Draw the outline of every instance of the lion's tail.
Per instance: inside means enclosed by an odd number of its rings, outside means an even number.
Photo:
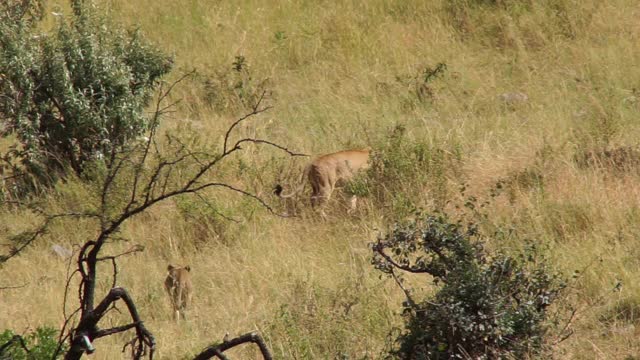
[[[298,184],[298,187],[288,194],[282,194],[282,188],[279,184],[276,188],[276,195],[281,198],[290,198],[302,191],[303,191],[306,183],[305,179],[308,178],[309,173],[311,169],[312,165],[310,163],[305,169],[302,174]]]

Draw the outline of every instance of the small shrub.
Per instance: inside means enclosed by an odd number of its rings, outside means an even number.
[[[274,38],[277,42],[281,42],[287,39],[287,36],[285,32],[281,30],[274,32]]]
[[[18,343],[13,344],[4,349],[0,354],[0,360],[49,360],[61,358],[65,351],[65,345],[58,354],[54,357],[56,351],[58,346],[58,342],[57,335],[58,331],[50,327],[38,327],[36,330],[22,337],[25,345],[29,352],[28,352]],[[9,342],[16,334],[10,330],[6,330],[0,334],[0,347]]]
[[[268,78],[259,79],[255,79],[248,62],[244,56],[236,56],[230,67],[225,67],[213,73],[203,72],[196,73],[196,83],[194,84],[198,90],[198,95],[207,106],[218,112],[226,114],[234,114],[245,109],[248,109],[254,106],[262,95],[266,92],[271,96],[271,91],[268,91],[270,83]]]
[[[404,304],[405,330],[396,338],[396,345],[389,353],[389,358],[410,359],[442,359],[457,358],[494,359],[510,357],[521,359],[533,355],[539,355],[545,352],[545,338],[551,325],[547,315],[547,308],[554,302],[565,285],[561,277],[552,270],[533,245],[529,245],[520,254],[510,255],[498,251],[491,253],[486,250],[478,230],[474,224],[464,226],[458,222],[452,222],[444,215],[418,216],[409,222],[398,224],[387,234],[381,237],[373,246],[374,254],[373,263],[377,269],[394,277],[402,285],[402,279],[396,271],[429,275],[438,287],[434,295],[422,300],[414,300],[410,289],[403,288],[408,298]]]
[[[219,242],[225,244],[229,244],[231,240],[228,233],[231,220],[225,213],[227,211],[219,205],[201,196],[181,196],[176,199],[176,207],[187,223],[194,237],[194,245],[198,248],[208,243],[215,242]]]
[[[542,193],[544,190],[545,179],[541,170],[536,167],[528,167],[521,170],[513,172],[505,179],[501,181],[501,185],[505,188],[508,198],[511,203],[514,203],[518,197],[519,191],[528,191],[533,190]]]
[[[544,225],[551,234],[557,239],[565,240],[576,234],[583,233],[588,233],[594,229],[597,222],[601,220],[596,212],[587,204],[582,204],[566,202],[545,201],[544,206],[542,220],[544,221]]]
[[[636,297],[628,297],[626,298],[620,299],[603,311],[599,318],[602,322],[610,326],[616,322],[638,325],[640,322],[640,300]]]
[[[399,124],[390,133],[383,144],[376,146],[370,160],[370,168],[355,178],[347,187],[347,192],[360,196],[366,196],[372,198],[379,208],[387,208],[395,218],[403,218],[415,211],[414,204],[422,205],[420,200],[433,201],[438,209],[443,207],[449,195],[448,177],[456,175],[461,166],[460,158],[453,153],[436,146],[430,145],[425,142],[411,140],[407,135],[406,128]]]
[[[447,64],[440,62],[433,67],[427,66],[420,67],[414,74],[406,74],[396,75],[395,80],[395,84],[389,84],[382,82],[376,83],[376,92],[384,96],[399,95],[401,104],[403,110],[410,112],[421,106],[428,105],[433,105],[437,99],[437,89],[434,85],[435,81],[445,75],[447,70]],[[395,85],[395,89],[391,88]]]

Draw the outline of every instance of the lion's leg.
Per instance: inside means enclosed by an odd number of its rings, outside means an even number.
[[[186,315],[187,311],[186,311],[188,307],[191,302],[191,297],[192,295],[190,291],[186,291],[181,295],[183,295],[182,302],[181,314],[183,319],[186,320]]]
[[[354,211],[356,210],[357,202],[357,196],[355,195],[351,195],[349,201],[349,208],[347,211],[348,214],[350,214]]]
[[[312,192],[311,201],[313,207],[322,207],[331,198],[331,194],[333,190],[333,186],[329,181],[325,180],[324,181],[320,180],[320,181],[312,183]]]
[[[321,216],[324,218],[326,218],[325,208],[327,203],[331,198],[332,190],[330,186],[319,186],[317,192],[312,193],[312,204],[315,210],[319,211]]]
[[[325,207],[326,207],[331,197],[332,192],[332,188],[330,187],[325,187],[322,192],[321,197],[321,201],[319,205],[320,209],[320,213],[324,220],[327,218],[325,211]]]
[[[177,313],[177,307],[175,299],[176,290],[178,290],[172,285],[169,287],[167,287],[167,291],[169,296],[172,312],[172,316],[174,320],[175,320],[178,314]]]
[[[320,194],[320,185],[314,182],[311,182],[312,188],[311,199],[310,197],[312,209],[313,208],[315,208],[319,205],[320,199],[319,200]]]
[[[183,292],[181,287],[180,286],[176,286],[175,299],[175,320],[178,321],[180,320],[182,314],[182,308],[181,308]]]

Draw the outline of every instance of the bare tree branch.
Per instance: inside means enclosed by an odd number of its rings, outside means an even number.
[[[135,327],[139,325],[138,323],[133,323],[129,324],[108,329],[96,331],[94,335],[94,339],[96,339],[118,333],[126,331]]]
[[[23,232],[12,237],[14,241],[19,244],[16,247],[14,244],[6,255],[0,255],[0,264],[18,255],[27,247],[31,245],[34,241],[48,232],[49,227],[53,222],[62,218],[67,218],[71,217],[76,218],[99,218],[97,214],[91,213],[61,213],[63,214],[46,215],[42,224],[34,230]]]
[[[429,273],[429,271],[425,269],[414,269],[413,267],[399,264],[393,260],[390,256],[385,253],[384,250],[385,245],[380,240],[373,246],[373,250],[382,256],[388,263],[394,267],[407,272],[414,273]]]
[[[555,340],[552,343],[553,346],[555,346],[562,342],[566,340],[574,334],[574,330],[571,327],[575,319],[578,312],[578,308],[576,307],[572,309],[568,319],[562,329],[558,333]]]
[[[311,156],[307,154],[294,152],[285,147],[284,147],[273,142],[261,139],[244,138],[236,142],[236,143],[233,148],[237,148],[240,149],[240,145],[243,143],[248,142],[259,144],[265,144],[270,145],[286,152],[290,155],[296,157],[298,156],[303,157],[307,157]]]
[[[404,293],[407,300],[407,301],[411,307],[411,308],[415,308],[416,304],[416,303],[413,299],[409,290],[404,285],[402,281],[396,274],[393,268],[391,270],[391,275],[394,280],[396,283]]]
[[[14,335],[9,341],[4,344],[0,346],[0,355],[1,355],[10,347],[14,344],[19,344],[21,348],[22,348],[28,353],[30,353],[30,351],[27,347],[25,342],[22,336],[20,335]]]
[[[239,223],[240,221],[233,218],[227,216],[219,211],[205,198],[199,193],[196,192],[195,195],[197,197],[211,210],[217,215],[228,221],[234,222],[235,223]]]
[[[227,130],[225,134],[223,148],[223,153],[227,154],[227,150],[228,140],[230,135],[234,128],[238,125],[243,121],[252,116],[257,115],[270,109],[271,105],[263,108],[260,108],[261,103],[267,91],[263,91],[258,100],[254,106],[251,112],[243,116],[234,122]]]
[[[223,360],[229,360],[222,352],[216,349],[214,349],[214,355],[220,359]]]
[[[0,286],[0,290],[5,290],[16,289],[23,288],[29,284],[27,283],[23,283],[25,284],[14,286]]]
[[[114,260],[122,256],[144,251],[144,246],[137,244],[136,244],[126,251],[117,255],[108,256],[102,257],[95,259],[98,261],[110,260]]]
[[[196,360],[205,360],[210,359],[216,356],[222,359],[226,359],[222,353],[227,350],[245,343],[253,343],[258,346],[262,355],[264,360],[272,360],[272,357],[262,337],[256,332],[252,332],[237,337],[219,344],[210,346],[206,348],[193,359]]]

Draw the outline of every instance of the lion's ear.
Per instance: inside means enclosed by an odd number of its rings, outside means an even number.
[[[175,269],[173,265],[169,264],[167,268],[168,271],[170,272],[174,270]]]
[[[188,265],[184,267],[186,270],[190,272],[190,270],[191,270],[189,265]]]

